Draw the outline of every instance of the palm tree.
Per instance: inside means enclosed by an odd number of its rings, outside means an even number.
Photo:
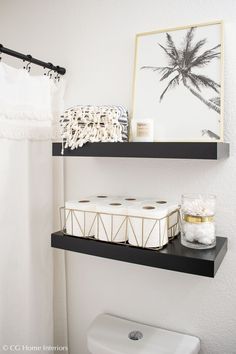
[[[205,67],[214,59],[220,59],[220,44],[219,44],[212,48],[205,51],[201,54],[199,54],[199,50],[205,45],[207,39],[203,39],[194,44],[193,45],[193,40],[195,28],[193,27],[188,30],[183,45],[177,49],[170,34],[166,32],[166,39],[167,43],[166,47],[160,44],[159,45],[166,54],[168,58],[168,66],[161,67],[147,66],[140,67],[143,69],[150,69],[155,72],[159,72],[161,75],[160,82],[168,78],[172,75],[168,84],[160,96],[160,102],[168,90],[182,83],[191,93],[210,108],[220,114],[220,97],[215,97],[209,100],[203,97],[201,93],[201,87],[212,89],[219,95],[220,85],[213,80],[206,76],[193,72],[193,69]]]

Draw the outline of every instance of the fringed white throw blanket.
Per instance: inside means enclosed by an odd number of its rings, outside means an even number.
[[[65,148],[75,149],[82,146],[88,142],[119,142],[128,141],[128,112],[123,106],[94,106],[88,105],[86,106],[80,105],[71,108],[65,111],[60,120],[61,133]]]

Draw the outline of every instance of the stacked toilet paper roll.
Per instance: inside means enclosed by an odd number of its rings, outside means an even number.
[[[96,203],[88,198],[84,198],[77,201],[67,201],[65,204],[66,231],[66,233],[74,236],[85,237],[94,236],[95,234],[97,218],[96,217]]]
[[[140,205],[142,204],[144,200],[141,198],[140,198],[133,196],[124,196],[120,197],[115,198],[120,201],[120,202],[125,204],[127,207],[132,206]]]
[[[133,196],[122,196],[112,195],[114,196],[103,194],[99,194],[101,195],[93,195],[87,198],[96,203],[101,203],[116,202],[124,204],[128,206],[129,205],[138,205],[145,201],[144,200],[144,199]]]
[[[168,213],[168,208],[159,208],[152,203],[152,205],[148,204],[142,204],[138,206],[128,207],[128,222],[127,226],[128,234],[128,242],[132,245],[143,247],[151,248],[155,248],[162,247],[168,243],[167,217]]]
[[[126,222],[127,206],[124,204],[118,198],[108,202],[98,203],[96,207],[98,221],[95,236],[99,240],[115,242],[125,242],[127,237],[126,236]]]
[[[168,221],[168,236],[170,239],[178,235],[180,231],[180,220],[179,216],[180,206],[179,207],[178,203],[171,203],[170,201],[168,208],[169,212]]]
[[[149,204],[159,208],[168,208],[168,236],[170,239],[178,235],[180,231],[179,222],[179,211],[180,207],[178,202],[173,201],[169,201],[162,198],[153,198],[149,200],[147,200],[143,203],[149,203]]]
[[[114,197],[104,194],[99,194],[97,195],[93,195],[88,197],[88,199],[97,204],[97,203],[110,202]]]

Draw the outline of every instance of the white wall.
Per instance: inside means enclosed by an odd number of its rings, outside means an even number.
[[[67,253],[67,281],[70,354],[87,354],[86,343],[86,330],[90,323],[98,313],[108,312],[135,320],[166,328],[196,335],[201,338],[202,354],[236,354],[236,288],[235,271],[236,261],[235,252],[236,246],[235,233],[236,189],[235,184],[236,162],[236,106],[235,102],[236,84],[236,2],[232,0],[177,0],[114,0],[24,1],[1,0],[0,24],[1,42],[17,50],[31,53],[38,57],[66,66],[68,70],[68,89],[66,99],[68,107],[72,104],[122,104],[131,109],[131,96],[134,44],[134,33],[162,28],[221,19],[225,20],[225,118],[226,124],[225,139],[231,142],[231,158],[224,161],[192,161],[84,158],[66,160],[66,198],[77,198],[85,194],[102,193],[133,194],[139,196],[149,196],[161,194],[167,198],[176,199],[184,192],[210,192],[218,195],[218,234],[229,238],[229,250],[215,279],[194,276],[72,253]]]

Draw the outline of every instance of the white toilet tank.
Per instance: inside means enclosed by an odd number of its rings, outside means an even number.
[[[88,349],[91,354],[198,354],[200,349],[200,340],[196,337],[141,324],[106,314],[102,314],[95,319],[88,330],[87,337]]]

